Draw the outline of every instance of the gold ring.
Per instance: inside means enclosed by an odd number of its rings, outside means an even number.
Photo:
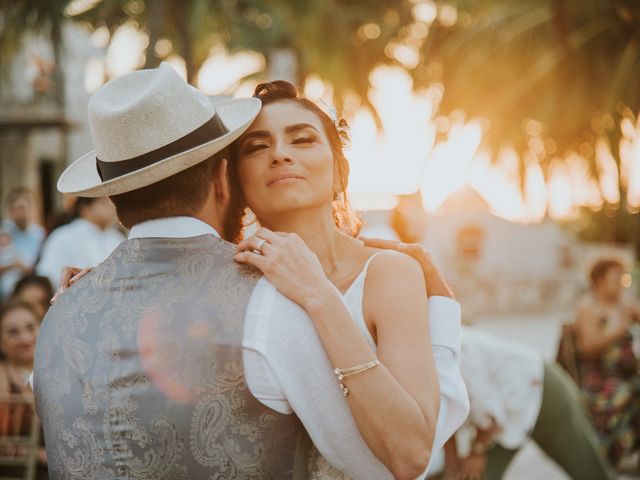
[[[260,239],[260,241],[258,244],[256,248],[256,250],[260,255],[264,255],[263,248],[264,244],[268,242],[264,239]]]

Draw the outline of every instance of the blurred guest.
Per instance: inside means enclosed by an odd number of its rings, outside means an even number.
[[[31,274],[22,278],[17,282],[12,295],[13,298],[29,304],[36,310],[42,319],[49,307],[54,292],[51,283],[47,277]]]
[[[393,229],[401,241],[405,243],[422,243],[427,229],[428,222],[428,218],[423,206],[421,191],[408,195],[400,195],[397,206],[392,210],[390,220],[390,225]]]
[[[6,262],[2,259],[2,266],[4,270],[2,278],[3,293],[8,294],[13,288],[18,279],[23,275],[31,271],[37,259],[45,234],[44,229],[39,225],[33,222],[34,213],[32,193],[27,189],[22,187],[13,190],[7,195],[6,200],[8,218],[2,222],[2,231],[9,235],[11,240],[9,257]],[[2,239],[5,245],[1,248],[7,248],[6,239]],[[0,256],[7,256],[6,252]]]
[[[0,391],[6,394],[6,387],[12,393],[18,393],[22,392],[33,369],[33,363],[35,351],[36,338],[39,327],[40,319],[30,304],[17,300],[6,302],[0,310]]]
[[[77,197],[70,195],[63,195],[62,200],[62,208],[51,212],[45,219],[45,228],[48,235],[50,235],[55,229],[68,224],[77,218],[76,210],[77,210]]]
[[[389,240],[399,240],[404,243],[411,244],[422,244],[425,236],[428,221],[428,217],[422,203],[422,196],[420,190],[410,194],[397,196],[398,203],[391,211],[389,215],[388,223],[372,221],[367,220],[361,229],[360,236],[367,238],[373,238]]]
[[[28,385],[28,379],[33,368],[36,342],[40,321],[38,314],[29,304],[16,300],[11,300],[0,309],[0,399],[0,436],[29,436],[34,415],[33,402],[33,394]],[[24,456],[24,447],[8,445],[4,445],[1,454],[12,456]],[[38,454],[39,464],[46,464],[46,454],[44,448],[40,448]],[[0,471],[2,475],[17,473],[9,467],[3,467]]]
[[[633,333],[640,319],[640,309],[637,304],[623,298],[623,285],[624,265],[616,259],[601,259],[595,263],[590,272],[591,290],[580,302],[574,327],[578,352],[579,375],[582,392],[585,396],[594,423],[611,461],[615,465],[632,453],[640,450],[640,382],[638,357],[634,349]]]
[[[48,277],[52,285],[58,285],[62,268],[68,265],[83,267],[93,266],[103,261],[125,237],[114,227],[116,223],[115,209],[109,198],[77,198],[76,208],[77,219],[66,225],[60,227],[53,231],[44,244],[40,261],[37,266],[38,274]]]
[[[596,434],[589,421],[587,413],[580,403],[580,395],[575,385],[561,369],[552,364],[546,364],[538,352],[524,345],[481,332],[475,329],[463,327],[461,369],[470,397],[470,414],[464,428],[444,447],[447,478],[500,480],[517,452],[531,439],[572,478],[578,480],[603,480],[616,478],[603,453]],[[464,445],[465,432],[471,441]],[[458,452],[457,439],[463,448]]]
[[[21,259],[13,244],[11,237],[7,231],[0,231],[0,298],[5,298],[10,294],[14,287],[17,278],[24,273],[28,273],[30,269]]]

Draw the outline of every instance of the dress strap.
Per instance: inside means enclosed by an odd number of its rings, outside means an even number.
[[[345,293],[343,297],[352,315],[353,319],[360,329],[365,338],[373,350],[376,351],[376,344],[367,327],[363,312],[363,306],[364,286],[367,273],[370,265],[374,258],[383,252],[376,252],[368,258],[359,274],[347,291]]]
[[[382,251],[375,253],[368,258],[365,263],[362,269],[355,279],[345,292],[344,296],[345,295],[349,295],[356,290],[360,291],[359,295],[361,298],[365,278],[370,264],[374,258],[382,252]]]
[[[362,270],[361,275],[364,277],[366,277],[367,272],[370,265],[373,259],[383,252],[384,251],[378,251],[369,257],[365,263]]]

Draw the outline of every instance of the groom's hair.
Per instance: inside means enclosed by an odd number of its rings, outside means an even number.
[[[226,148],[211,157],[187,169],[151,185],[125,193],[109,197],[115,206],[118,217],[122,225],[128,229],[138,223],[151,219],[175,216],[193,216],[201,210],[213,186],[214,173],[219,166],[219,159],[228,158],[228,151]]]

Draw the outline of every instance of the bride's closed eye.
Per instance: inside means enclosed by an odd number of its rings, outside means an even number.
[[[301,135],[294,138],[291,143],[294,144],[308,144],[316,142],[319,138],[315,135],[311,134],[307,134],[305,135]]]
[[[269,142],[262,140],[256,140],[247,142],[243,147],[242,154],[247,155],[262,149],[267,148],[270,146]]]
[[[250,155],[259,151],[270,148],[272,145],[272,139],[266,134],[249,134],[249,136],[241,145],[240,149],[241,155]],[[291,145],[307,146],[319,141],[319,136],[312,132],[308,131],[299,131],[301,132],[293,132],[289,140]],[[301,129],[305,130],[309,129]]]

